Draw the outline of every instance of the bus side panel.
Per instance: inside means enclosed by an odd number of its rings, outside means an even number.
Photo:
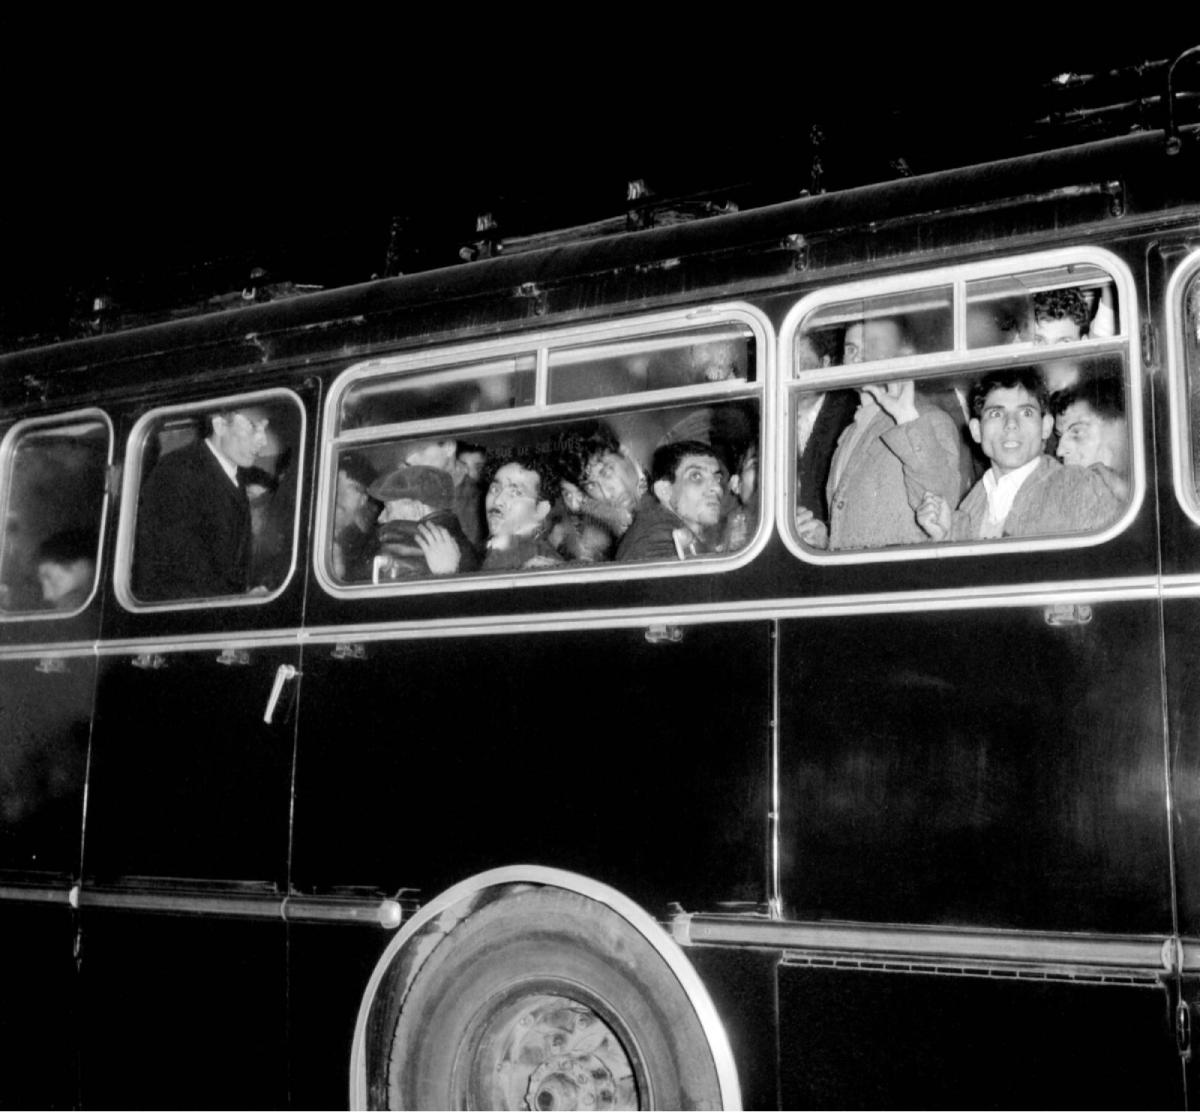
[[[337,659],[331,645],[305,647],[292,880],[300,891],[326,891],[346,885],[417,889],[423,899],[485,868],[523,863],[559,867],[605,881],[659,914],[673,900],[693,910],[730,901],[764,904],[769,742],[769,627],[760,623],[681,627],[677,641],[649,643],[644,628],[367,643],[362,659]]]
[[[330,1109],[347,1108],[349,1097],[349,1063],[355,1026],[364,988],[381,954],[394,935],[383,928],[361,925],[289,924],[289,1084],[293,1107]]]
[[[78,1108],[78,1061],[79,1039],[77,987],[73,950],[75,923],[64,893],[60,907],[51,907],[9,902],[0,905],[3,923],[0,929],[0,1038],[3,1066],[0,1075],[0,1108]]]
[[[782,965],[780,971],[782,1108],[1178,1108],[1183,1106],[1182,1071],[1175,1051],[1167,993],[1158,987],[986,978]]]
[[[287,1105],[285,925],[281,922],[251,924],[208,917],[153,915],[103,909],[84,910],[81,972],[85,1040],[82,1049],[83,1108],[279,1108]]]
[[[778,1020],[779,1008],[776,972],[780,955],[778,951],[702,946],[688,948],[686,954],[703,979],[728,1037],[738,1073],[743,1105],[747,1109],[766,1109],[790,1107],[781,1103],[778,1064],[779,1040]]]
[[[44,661],[25,659],[0,660],[0,1043],[4,1065],[0,1073],[0,1107],[74,1107],[77,1103],[77,1007],[74,953],[75,921],[67,897],[79,870],[84,784],[96,662],[90,657],[47,657]]]
[[[1185,937],[1200,938],[1200,821],[1200,644],[1195,633],[1200,627],[1200,599],[1169,599],[1164,604],[1169,716],[1172,741],[1172,777],[1175,813],[1176,878],[1179,907],[1179,931]]]
[[[1171,764],[1176,866],[1175,871],[1179,926],[1187,975],[1181,979],[1180,993],[1190,1012],[1190,1031],[1181,1032],[1181,1040],[1190,1046],[1191,1053],[1186,1057],[1189,1093],[1200,1093],[1200,1056],[1195,1045],[1200,1022],[1200,981],[1196,941],[1200,936],[1200,843],[1200,663],[1200,648],[1196,632],[1200,627],[1200,598],[1169,598],[1164,601],[1164,624],[1167,668],[1168,714],[1171,742]],[[1193,1094],[1191,1105],[1198,1103]]]
[[[682,628],[679,640],[650,644],[643,628],[366,643],[361,660],[338,656],[330,645],[305,646],[292,882],[302,894],[335,895],[354,885],[426,900],[452,884],[488,868],[526,864],[559,867],[611,885],[660,916],[674,900],[694,909],[734,901],[764,905],[769,745],[769,626],[759,623]],[[330,1102],[343,1091],[358,999],[375,953],[386,942],[369,928],[327,927],[296,929],[291,982],[294,1086]]]
[[[978,927],[1167,934],[1171,931],[1170,884],[1160,701],[1157,608],[1147,601],[1096,602],[1085,624],[1051,625],[1042,607],[878,615],[787,623],[781,634],[781,759],[784,902],[798,918],[957,925]]]
[[[31,874],[73,879],[79,872],[84,785],[96,668],[93,657],[47,657],[43,659],[0,660],[0,817],[0,871],[6,874]],[[68,885],[60,882],[64,896]]]
[[[281,1106],[286,1100],[286,929],[279,914],[286,882],[294,727],[289,688],[269,725],[262,718],[278,668],[298,663],[297,649],[258,647],[225,664],[215,649],[108,657],[102,661],[92,755],[82,890],[81,987],[87,1039],[82,1080],[84,1106],[221,1107]]]
[[[298,663],[296,648],[250,648],[232,663],[223,663],[216,649],[109,657],[102,662],[92,758],[84,881],[123,882],[131,878],[159,878],[167,882],[242,883],[281,895],[285,887],[294,716],[289,713],[295,685],[287,685],[270,725],[262,721],[278,668]]]

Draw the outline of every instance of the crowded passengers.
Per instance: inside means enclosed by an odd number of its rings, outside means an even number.
[[[647,462],[607,424],[598,420],[541,442],[490,453],[472,444],[466,451],[484,457],[474,499],[457,497],[451,467],[416,462],[412,445],[398,444],[392,457],[406,461],[371,477],[361,457],[347,452],[339,463],[332,559],[335,574],[341,581],[378,583],[481,571],[492,572],[551,568],[562,564],[682,559],[734,551],[750,542],[757,520],[757,445],[753,438],[734,446],[702,436],[711,423],[704,414],[676,424],[653,450]],[[473,540],[466,525],[479,514],[486,528],[479,541]]]
[[[840,302],[814,313],[795,339],[794,375],[789,385],[791,535],[811,551],[850,552],[958,541],[1095,532],[1117,521],[1129,501],[1131,473],[1124,365],[1114,345],[1078,343],[1117,335],[1112,283],[967,299],[965,348],[988,349],[972,371],[953,363],[945,320],[921,303]],[[372,426],[412,422],[413,389],[363,388],[346,426],[357,435],[338,449],[325,568],[337,584],[379,584],[600,563],[677,562],[742,552],[758,534],[764,506],[758,481],[761,399],[719,387],[753,382],[746,342],[723,339],[667,349],[673,376],[655,382],[664,391],[716,385],[717,392],[691,404],[674,395],[670,405],[616,408],[599,417],[507,427],[480,421],[471,444],[455,435],[388,439],[368,435]],[[148,435],[135,522],[130,588],[138,600],[152,602],[225,596],[266,597],[288,579],[296,560],[299,415],[291,402],[262,393],[244,403],[170,416]],[[11,551],[0,607],[74,612],[85,606],[95,581],[98,538],[71,507],[47,514]],[[618,376],[643,358],[622,353],[601,364],[570,362],[572,401],[585,400],[584,377]],[[926,355],[940,356],[918,377],[904,377]],[[871,364],[908,362],[873,375]]]
[[[1124,387],[1120,371],[1102,359],[1087,362],[1056,351],[1053,359],[998,368],[968,382],[895,380],[860,385],[858,407],[843,416],[824,492],[827,515],[823,520],[805,499],[802,467],[795,522],[798,534],[811,548],[876,548],[894,544],[1081,533],[1105,528],[1119,517],[1129,493],[1128,428],[1124,410]],[[1113,335],[1116,325],[1110,289],[1103,288],[1090,299],[1077,288],[1040,291],[1014,312],[1011,302],[987,314],[994,344],[1029,342],[1040,348]],[[906,320],[901,315],[849,323],[843,335],[844,363],[856,363],[916,354]],[[797,412],[797,439],[804,431],[809,406],[803,394]]]
[[[1111,364],[1074,358],[1061,345],[1114,331],[1111,299],[1066,288],[1032,296],[1020,313],[1005,305],[1003,341],[1055,348],[1033,362],[973,374],[864,382],[850,390],[793,392],[795,530],[800,540],[812,550],[851,551],[940,541],[1078,533],[1101,529],[1121,515],[1130,485],[1123,381]],[[351,449],[340,457],[332,562],[339,581],[381,582],[483,571],[525,570],[583,563],[671,562],[740,551],[752,540],[760,517],[757,420],[747,405],[728,402],[725,407],[623,415],[573,424],[546,435],[529,430],[495,450],[444,440],[385,445],[375,455],[395,462],[364,478],[362,457]],[[912,323],[900,314],[851,320],[832,339],[828,331],[799,336],[799,370],[903,358],[922,351]],[[633,417],[655,425],[658,440],[628,433]]]

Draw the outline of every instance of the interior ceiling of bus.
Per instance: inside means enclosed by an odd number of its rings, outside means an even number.
[[[14,120],[5,225],[0,250],[0,352],[399,274],[462,264],[495,250],[535,247],[552,230],[587,226],[592,234],[618,234],[630,218],[656,223],[683,220],[1163,126],[1165,86],[1171,63],[1200,42],[1200,20],[1180,29],[1080,35],[1075,25],[1101,17],[1041,18],[1032,9],[1011,22],[1000,17],[949,52],[939,35],[922,44],[849,43],[835,34],[801,37],[756,59],[751,42],[725,55],[711,38],[670,60],[644,51],[597,58],[610,44],[544,64],[535,80],[496,65],[458,67],[453,91],[427,67],[266,102],[249,87],[241,104],[214,100],[211,85],[197,86],[148,123],[164,85],[124,91],[111,82],[89,118]],[[1199,50],[1176,67],[1174,117],[1179,124],[1200,120]]]

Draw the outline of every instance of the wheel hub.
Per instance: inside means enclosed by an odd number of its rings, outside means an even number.
[[[633,1110],[639,1107],[634,1071],[627,1054],[612,1028],[593,1009],[564,997],[540,995],[521,998],[508,1010],[481,1047],[493,1063],[493,1081],[503,1101],[497,1107],[530,1109],[534,1112],[562,1112],[566,1110]]]

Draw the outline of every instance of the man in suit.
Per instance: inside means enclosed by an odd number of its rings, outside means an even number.
[[[205,438],[161,457],[142,490],[138,513],[134,561],[134,593],[140,600],[151,601],[242,595],[251,589],[252,528],[249,505],[237,469],[251,467],[267,445],[268,415],[260,408],[243,407],[212,412],[204,418]]]

